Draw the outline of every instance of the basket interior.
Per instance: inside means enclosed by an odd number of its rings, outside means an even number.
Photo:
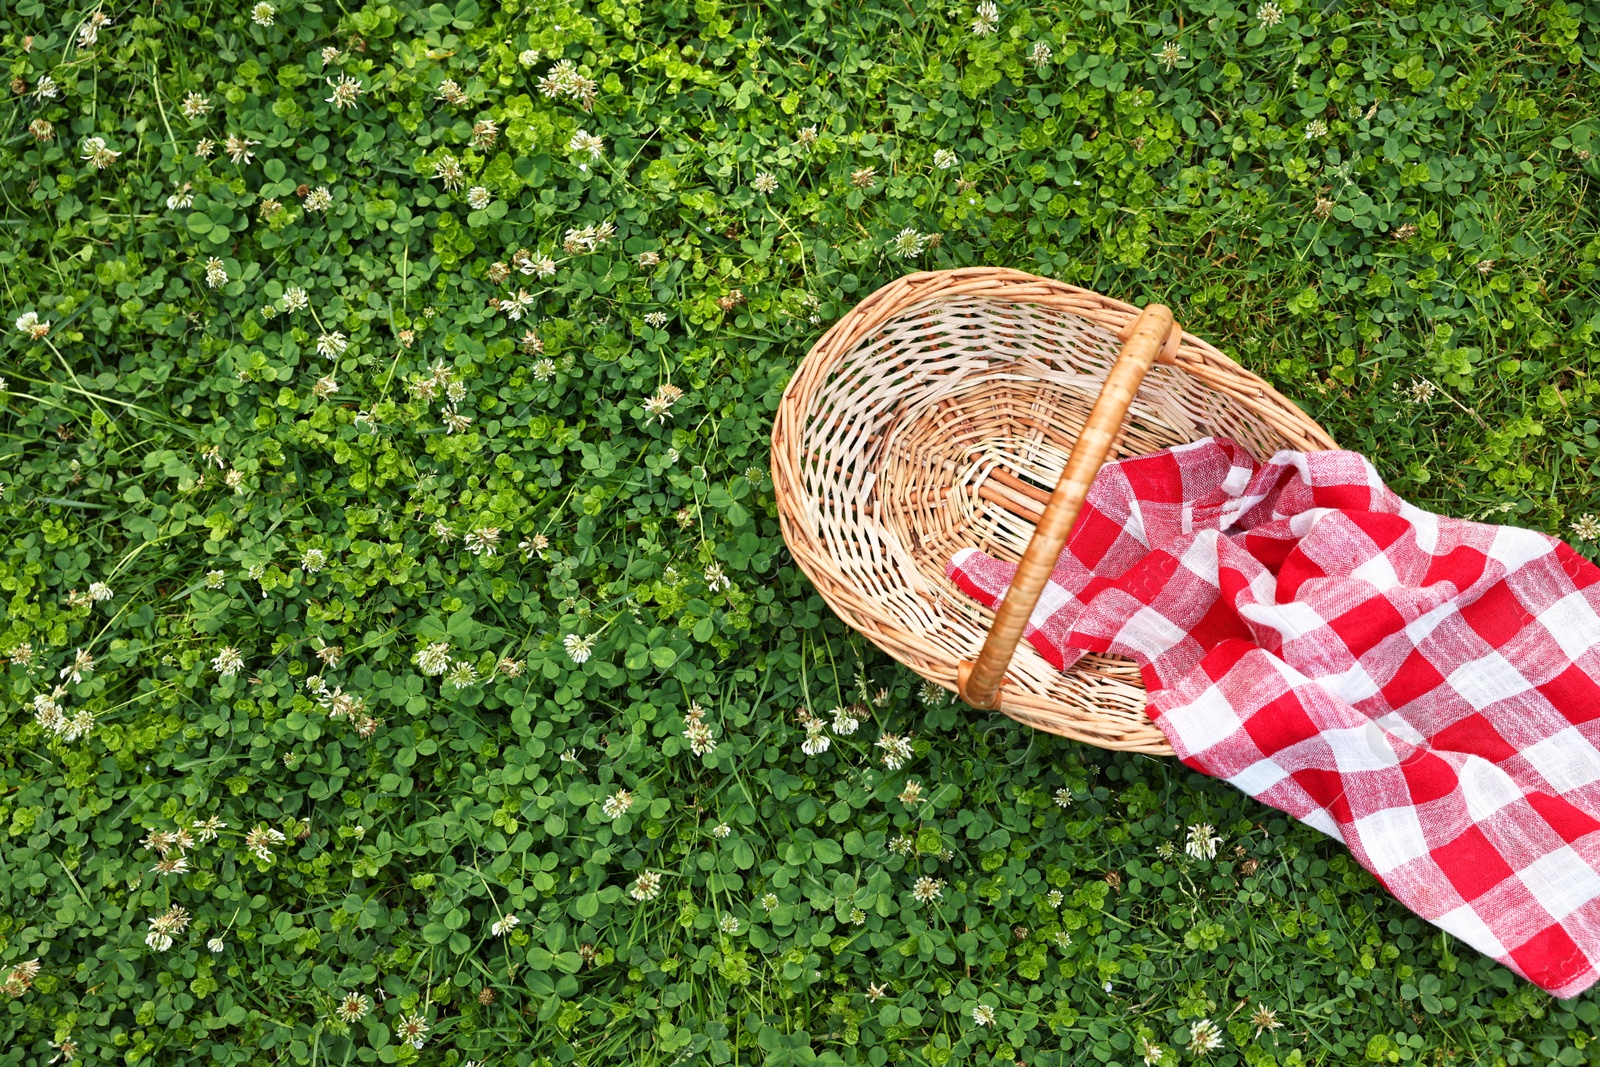
[[[1120,346],[1114,334],[1067,310],[994,299],[955,297],[912,305],[847,352],[810,399],[800,443],[800,472],[810,524],[849,591],[846,620],[929,679],[953,690],[957,662],[977,655],[992,617],[945,578],[945,564],[967,546],[1013,561],[1020,557]],[[1145,453],[1212,434],[1232,437],[1263,456],[1287,445],[1280,435],[1238,402],[1205,387],[1180,369],[1158,365],[1149,374],[1116,443],[1114,457]],[[1063,676],[1023,642],[1007,676],[1029,696],[1092,720],[1108,698],[1119,707],[1143,708],[1137,667],[1114,657],[1088,656]],[[1056,724],[1034,723],[1054,732],[1078,733]]]

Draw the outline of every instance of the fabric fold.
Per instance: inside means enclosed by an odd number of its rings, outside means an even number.
[[[1261,464],[1235,441],[1211,438],[1103,467],[1025,635],[1050,663],[1064,670],[1086,651],[1122,655],[1139,663],[1149,696],[1149,713],[1183,761],[1344,842],[1358,861],[1408,908],[1559,997],[1575,997],[1600,976],[1600,570],[1569,546],[1541,533],[1438,516],[1401,501],[1357,452],[1281,452]],[[947,573],[965,593],[991,608],[1007,589],[1016,566],[970,549],[952,559]]]

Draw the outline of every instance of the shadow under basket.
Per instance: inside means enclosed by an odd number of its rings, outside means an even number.
[[[1234,438],[1262,459],[1283,448],[1310,451],[1336,448],[1330,436],[1291,402],[1202,340],[1176,329],[1167,311],[1122,402],[1097,408],[1114,365],[1132,358],[1122,340],[1141,318],[1141,309],[1080,288],[1008,269],[975,268],[908,275],[871,294],[833,326],[808,353],[782,396],[772,435],[772,474],[785,544],[827,603],[846,623],[926,680],[964,696],[962,667],[982,654],[996,613],[979,606],[944,575],[954,554],[969,547],[1012,562],[1021,560],[1071,459],[1091,463],[1079,496],[1102,460],[1140,454],[1214,435]],[[1063,673],[1014,636],[994,707],[1033,728],[1111,749],[1171,755],[1166,739],[1145,714],[1145,695],[1137,666],[1129,660],[1091,653]],[[1106,426],[1098,453],[1084,460],[1093,431],[1092,410]]]

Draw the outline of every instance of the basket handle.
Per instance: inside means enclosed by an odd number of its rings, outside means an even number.
[[[1150,304],[1118,334],[1123,346],[1074,445],[1071,455],[1001,602],[977,661],[963,660],[958,669],[958,694],[973,709],[996,710],[1005,674],[1032,613],[1068,539],[1093,480],[1108,455],[1142,381],[1159,354],[1175,355],[1182,334],[1167,306]]]

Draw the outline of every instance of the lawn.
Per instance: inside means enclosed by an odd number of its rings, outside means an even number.
[[[837,623],[783,549],[766,463],[772,410],[806,348],[856,301],[906,271],[990,263],[1042,273],[1134,302],[1166,301],[1187,327],[1270,380],[1419,506],[1557,533],[1593,555],[1600,532],[1598,363],[1600,6],[1562,2],[965,3],[686,0],[157,3],[61,9],[12,0],[0,12],[11,83],[0,160],[0,286],[8,328],[0,347],[0,1064],[685,1064],[1600,1064],[1600,996],[1559,1003],[1404,910],[1333,841],[1169,760],[1105,753],[955,705]]]

